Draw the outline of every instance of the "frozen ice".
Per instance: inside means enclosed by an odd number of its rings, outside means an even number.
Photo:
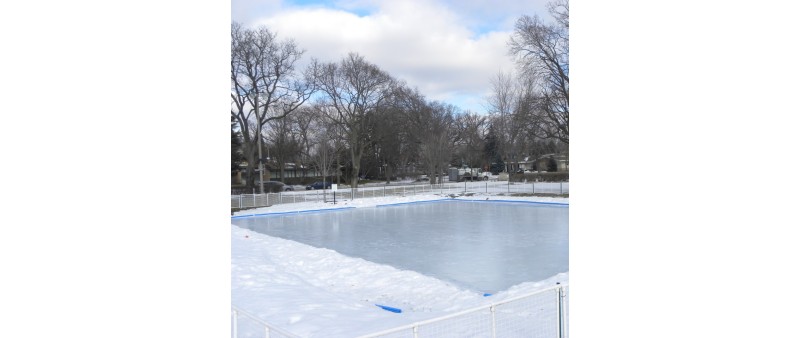
[[[292,240],[316,247],[331,249],[345,255],[424,274],[479,292],[494,293],[524,282],[539,281],[568,270],[568,207],[536,204],[485,202],[444,201],[440,202],[353,209],[331,212],[232,219],[232,224],[271,236]]]

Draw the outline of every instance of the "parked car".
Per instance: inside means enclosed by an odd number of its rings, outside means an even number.
[[[265,192],[272,193],[277,193],[287,191],[292,191],[294,190],[292,186],[284,184],[283,182],[275,181],[266,181],[268,182],[264,182],[264,188]]]
[[[307,186],[306,185],[306,190],[328,189],[332,188],[331,187],[331,182],[327,182],[317,181],[313,183]]]

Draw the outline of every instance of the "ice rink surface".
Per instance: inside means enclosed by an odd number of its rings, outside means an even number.
[[[331,249],[345,255],[392,266],[399,269],[415,271],[478,292],[494,293],[524,282],[539,281],[568,270],[568,207],[525,203],[443,201],[304,214],[255,217],[232,219],[234,225],[272,236],[291,240],[316,247]]]

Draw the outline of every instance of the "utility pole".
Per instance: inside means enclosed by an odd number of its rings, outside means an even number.
[[[261,117],[259,113],[258,100],[258,93],[256,93],[254,99],[254,105],[257,121],[257,125],[258,131],[257,133],[258,137],[257,144],[258,150],[259,176],[260,194],[264,194],[263,173],[264,171],[262,153],[262,139],[261,130],[262,128]]]

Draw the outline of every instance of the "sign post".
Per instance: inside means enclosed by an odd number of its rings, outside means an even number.
[[[331,187],[332,193],[333,191],[334,205],[336,204],[336,192],[338,188],[338,184],[332,184]]]

